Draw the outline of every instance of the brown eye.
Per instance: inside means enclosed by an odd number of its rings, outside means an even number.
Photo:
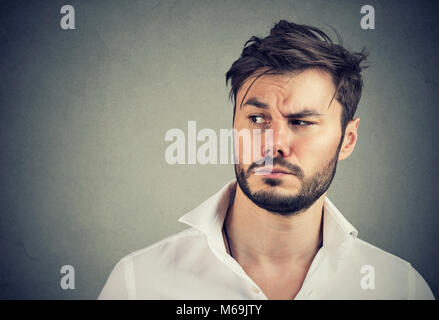
[[[249,119],[250,119],[252,123],[257,124],[262,124],[266,123],[265,119],[261,116],[257,116],[257,115],[255,116],[250,116]]]
[[[298,120],[294,120],[292,121],[291,122],[292,126],[293,125],[302,127],[312,125],[313,123],[308,121]]]

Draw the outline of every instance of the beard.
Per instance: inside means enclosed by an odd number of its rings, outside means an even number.
[[[273,213],[285,216],[296,214],[308,208],[327,191],[335,175],[338,157],[341,145],[341,142],[335,154],[327,165],[310,177],[306,177],[300,167],[291,164],[281,157],[272,158],[273,164],[286,169],[297,177],[301,183],[300,191],[295,195],[280,194],[275,187],[283,183],[282,179],[262,178],[265,184],[272,187],[267,190],[260,190],[253,193],[249,186],[248,181],[253,169],[264,166],[254,163],[246,170],[242,168],[239,164],[235,164],[235,172],[238,184],[245,195],[257,206]]]

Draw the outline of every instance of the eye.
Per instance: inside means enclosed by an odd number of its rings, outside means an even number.
[[[250,121],[254,124],[259,124],[259,125],[267,123],[263,116],[257,115],[252,115],[254,116],[249,116]]]
[[[302,127],[313,125],[315,123],[311,122],[302,120],[292,120],[291,123],[292,125]]]

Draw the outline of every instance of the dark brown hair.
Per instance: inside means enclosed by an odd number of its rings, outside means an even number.
[[[361,96],[363,84],[361,73],[367,66],[363,65],[367,58],[367,54],[364,48],[359,52],[350,52],[343,47],[341,39],[337,33],[338,44],[334,43],[327,34],[315,27],[297,24],[281,19],[271,30],[269,35],[263,39],[253,36],[245,43],[241,55],[232,65],[226,75],[226,86],[231,80],[231,88],[229,96],[234,101],[234,109],[233,118],[235,114],[237,93],[247,79],[254,76],[255,78],[249,88],[261,76],[265,74],[284,74],[296,71],[302,71],[309,68],[318,68],[326,71],[331,74],[336,88],[334,96],[343,107],[341,121],[343,133],[348,122],[353,119],[356,110]]]

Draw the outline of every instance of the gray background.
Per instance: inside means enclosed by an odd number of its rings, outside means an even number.
[[[239,55],[246,40],[253,35],[265,36],[274,22],[283,19],[318,26],[329,32],[328,23],[339,31],[349,48],[359,50],[365,45],[370,52],[370,68],[365,73],[365,91],[357,113],[361,118],[357,148],[349,159],[340,163],[329,196],[358,231],[361,238],[412,263],[439,297],[438,194],[437,190],[438,172],[438,41],[437,1],[170,1],[0,1],[0,107],[0,182],[0,298],[41,299],[93,299],[97,297],[114,265],[123,256],[186,228],[176,220],[234,178],[233,165],[167,165],[164,155],[169,142],[163,141],[166,130],[180,128],[187,132],[187,120],[197,120],[197,128],[231,128],[232,107],[223,75]],[[60,289],[60,267],[67,264],[74,265],[76,273],[76,290]],[[62,30],[59,25],[63,4],[72,4],[76,11],[76,30]],[[360,6],[372,4],[376,12],[376,30],[361,30]]]

